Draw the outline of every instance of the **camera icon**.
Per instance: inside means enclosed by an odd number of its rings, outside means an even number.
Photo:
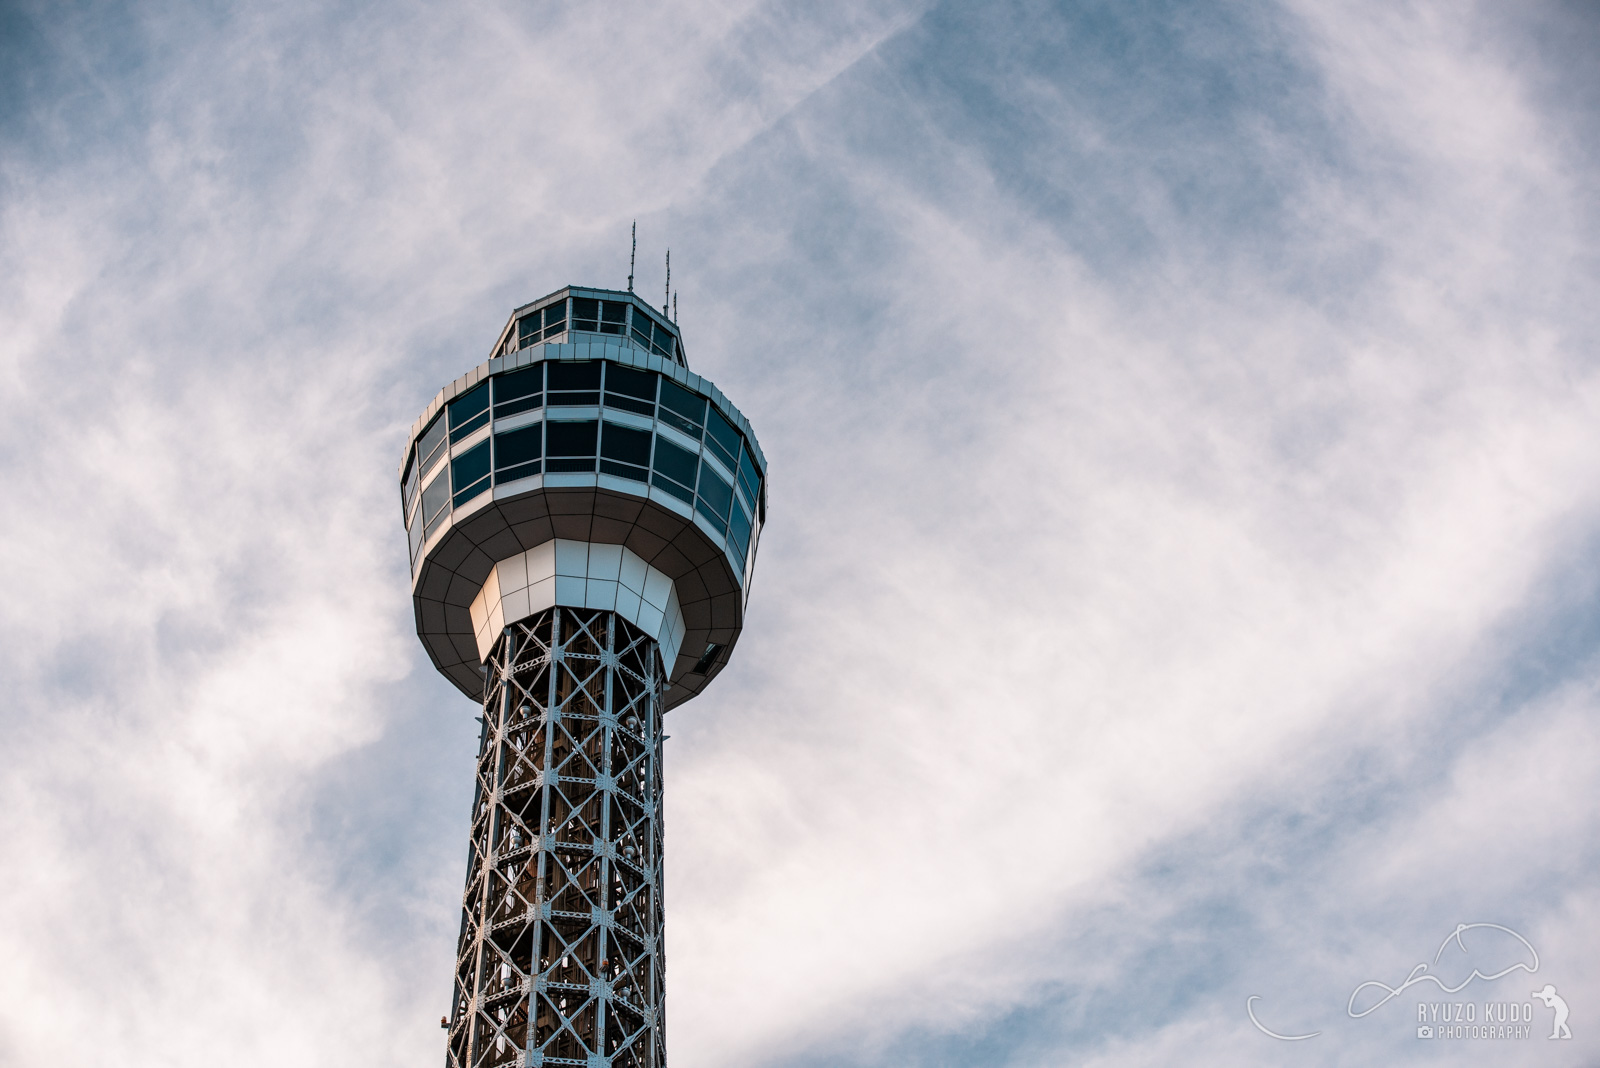
[[[1416,1035],[1418,1039],[1430,1039],[1434,1037],[1434,1031],[1432,1027],[1428,1025],[1422,1025],[1417,1028]]]

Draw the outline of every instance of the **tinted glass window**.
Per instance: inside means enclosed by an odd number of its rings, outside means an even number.
[[[657,326],[652,346],[652,351],[668,359],[674,359],[674,337],[669,333],[663,330]]]
[[[670,380],[663,379],[661,383],[660,403],[662,407],[658,418],[698,439],[704,422],[707,400],[692,393]]]
[[[454,495],[454,503],[456,507],[489,488],[490,459],[490,442],[486,440],[459,456],[454,458],[451,463],[452,482],[458,488]]]
[[[430,530],[447,509],[450,500],[449,481],[446,472],[442,471],[439,476],[426,486],[422,493],[422,516]]]
[[[556,361],[548,364],[548,386],[550,390],[572,391],[576,390],[591,391],[599,391],[601,376],[601,361]]]
[[[730,522],[730,533],[735,543],[737,554],[741,559],[746,555],[751,531],[751,522],[741,506],[736,505],[732,510]]]
[[[551,405],[598,405],[600,394],[601,363],[597,361],[584,361],[580,362],[558,361],[547,364],[547,403]]]
[[[403,483],[403,509],[408,525],[410,522],[410,514],[415,492],[417,488],[417,466],[415,452],[408,461]]]
[[[636,339],[646,346],[651,346],[653,338],[659,338],[665,331],[654,319],[636,306],[633,311],[633,333]]]
[[[598,436],[598,422],[594,420],[567,422],[551,422],[547,424],[547,450],[550,457],[595,456]]]
[[[651,484],[682,500],[686,503],[692,504],[694,499],[693,491],[664,476],[658,472],[652,476]]]
[[[713,409],[708,412],[706,427],[706,443],[711,446],[718,458],[724,461],[730,471],[736,471],[736,459],[739,454],[740,436],[733,426]]]
[[[658,436],[655,443],[654,470],[691,489],[694,485],[696,471],[698,466],[698,457],[694,454]]]
[[[499,375],[494,378],[494,400],[497,405],[503,402],[541,392],[543,387],[543,365],[536,365],[528,368]]]
[[[489,382],[484,382],[451,402],[448,407],[452,442],[459,441],[488,422]]]
[[[450,423],[453,429],[469,421],[475,416],[485,410],[488,404],[488,383],[482,383],[449,403]]]
[[[544,309],[544,323],[546,336],[560,331],[565,328],[566,309],[566,301],[562,300]]]
[[[717,475],[702,461],[700,465],[700,479],[698,490],[702,503],[710,508],[711,512],[721,521],[725,523],[732,500],[732,488]]]
[[[595,331],[598,327],[600,301],[592,298],[572,298],[573,329]]]
[[[538,408],[543,405],[542,385],[543,369],[541,364],[532,367],[494,377],[494,414],[497,419],[521,412]]]
[[[539,340],[542,335],[541,326],[541,312],[535,311],[518,320],[518,336],[520,345],[525,347]]]
[[[656,390],[656,375],[650,372],[638,370],[610,363],[606,368],[605,377],[605,387],[607,392],[620,394],[654,401]]]
[[[419,514],[410,525],[409,534],[410,555],[413,565],[416,561],[417,555],[424,535],[424,523]]]
[[[740,485],[753,507],[759,502],[759,496],[760,480],[749,451],[745,450],[740,454],[738,472]]]
[[[425,474],[443,454],[441,447],[445,444],[447,424],[442,412],[424,432],[419,441],[417,452],[422,458],[420,467]]]
[[[602,456],[614,460],[645,467],[649,466],[652,434],[648,431],[624,427],[607,422],[604,427],[602,442]]]
[[[540,459],[542,452],[542,425],[536,424],[529,427],[494,436],[494,461],[496,469],[506,469]]]

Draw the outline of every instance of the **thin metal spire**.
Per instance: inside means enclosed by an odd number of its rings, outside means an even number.
[[[666,295],[664,299],[663,314],[669,313],[670,308],[670,296],[671,292],[670,281],[670,247],[666,253]]]
[[[673,294],[672,301],[672,320],[675,325],[677,322],[677,303],[676,294]]]
[[[637,247],[637,224],[635,219],[632,225],[632,249],[630,253],[630,270],[628,278],[628,292],[633,292],[634,286],[634,278]]]

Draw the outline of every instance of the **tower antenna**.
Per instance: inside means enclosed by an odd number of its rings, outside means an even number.
[[[674,294],[672,300],[672,320],[675,325],[678,319],[677,312],[677,305],[676,294]]]
[[[635,219],[632,225],[632,249],[630,253],[630,270],[628,278],[628,292],[632,292],[634,288],[634,278],[637,244],[637,224]]]
[[[664,302],[663,313],[666,314],[670,309],[670,295],[671,291],[670,284],[670,247],[666,253],[666,294],[664,298]]]

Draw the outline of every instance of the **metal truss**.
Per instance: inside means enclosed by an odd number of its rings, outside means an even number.
[[[614,612],[557,607],[506,628],[486,664],[487,684],[447,1062],[449,1068],[562,1065],[665,1068],[662,930],[661,724],[664,673],[655,641]]]

